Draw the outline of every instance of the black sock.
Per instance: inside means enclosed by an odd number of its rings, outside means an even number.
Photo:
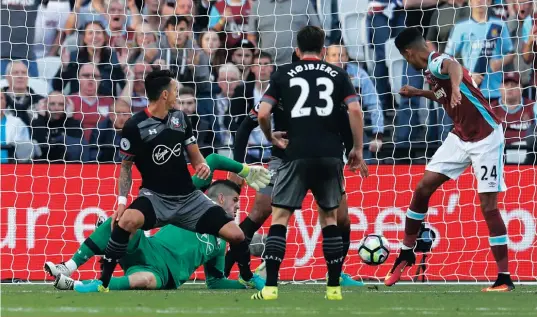
[[[343,258],[343,261],[345,261],[345,259],[348,253],[350,245],[350,237],[351,233],[350,228],[346,227],[347,228],[340,228],[342,240],[343,248],[342,254]]]
[[[100,280],[102,281],[104,287],[108,287],[113,273],[118,262],[126,253],[128,245],[130,233],[119,226],[115,226],[112,231],[111,236],[107,245],[103,259],[104,261],[102,268],[102,272]]]
[[[264,253],[263,258],[265,260],[267,277],[266,282],[266,286],[277,286],[279,269],[284,257],[286,248],[286,236],[287,228],[283,225],[272,225],[269,230]]]
[[[249,281],[253,275],[250,268],[250,257],[249,244],[245,239],[243,241],[237,244],[231,245],[229,251],[233,257],[233,262],[237,262],[238,264],[240,275],[244,280]]]
[[[328,274],[328,279],[327,286],[340,286],[339,281],[341,273],[343,261],[343,258],[342,254],[343,250],[342,237],[340,231],[337,226],[333,225],[329,225],[322,229],[323,239],[323,251],[325,259],[327,264]]]
[[[245,235],[245,239],[249,245],[255,233],[262,225],[254,222],[247,216],[240,224],[239,226]],[[225,262],[224,274],[227,278],[229,276],[232,268],[235,263],[234,256],[230,250],[226,253]]]

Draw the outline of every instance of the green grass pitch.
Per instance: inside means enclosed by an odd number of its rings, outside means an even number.
[[[1,316],[77,317],[96,316],[117,317],[121,316],[138,317],[161,316],[227,316],[231,317],[248,316],[322,316],[326,315],[339,316],[414,316],[537,316],[537,286],[529,286],[519,285],[513,293],[480,293],[482,286],[454,285],[400,285],[390,288],[382,286],[344,289],[344,300],[329,302],[324,299],[324,285],[280,285],[280,298],[276,301],[255,301],[248,299],[253,290],[233,291],[224,291],[208,290],[202,285],[186,285],[175,291],[130,291],[88,294],[79,294],[72,291],[57,291],[50,285],[1,285]]]

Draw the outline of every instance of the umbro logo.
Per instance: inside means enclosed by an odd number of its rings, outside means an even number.
[[[160,165],[165,164],[172,156],[176,156],[177,157],[181,155],[181,143],[177,143],[174,147],[175,148],[171,149],[165,145],[159,145],[155,147],[152,154],[153,160],[155,164]]]

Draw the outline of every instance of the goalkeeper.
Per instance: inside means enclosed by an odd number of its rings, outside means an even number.
[[[241,289],[254,286],[245,282],[226,279],[223,274],[225,251],[225,241],[211,235],[194,233],[168,224],[152,237],[147,238],[140,229],[132,236],[129,242],[127,254],[119,263],[125,272],[125,276],[112,279],[109,287],[113,290],[140,289],[173,289],[178,287],[188,280],[194,271],[200,266],[204,265],[207,287],[215,289]],[[74,289],[80,292],[93,292],[98,290],[88,281],[76,282],[69,277],[77,268],[87,262],[92,256],[103,254],[111,233],[111,218],[99,226],[81,246],[69,261],[57,265],[51,262],[45,262],[45,271],[56,278],[54,286],[63,290]],[[266,175],[267,171],[261,167],[244,165],[220,155],[212,154],[207,157],[207,162],[211,170],[238,171],[252,187],[257,189],[265,187],[268,182]],[[215,181],[207,191],[207,195],[231,215],[235,214],[239,207],[239,200],[240,188],[234,183],[227,181]],[[199,188],[203,188],[210,184],[212,174],[207,180],[198,179],[194,175],[193,182]],[[264,285],[255,285],[256,289]]]

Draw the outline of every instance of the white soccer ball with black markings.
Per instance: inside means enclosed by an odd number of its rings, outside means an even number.
[[[364,237],[359,244],[358,253],[363,262],[369,265],[379,265],[385,262],[390,252],[388,248],[388,242],[386,238],[380,235],[371,234]]]

